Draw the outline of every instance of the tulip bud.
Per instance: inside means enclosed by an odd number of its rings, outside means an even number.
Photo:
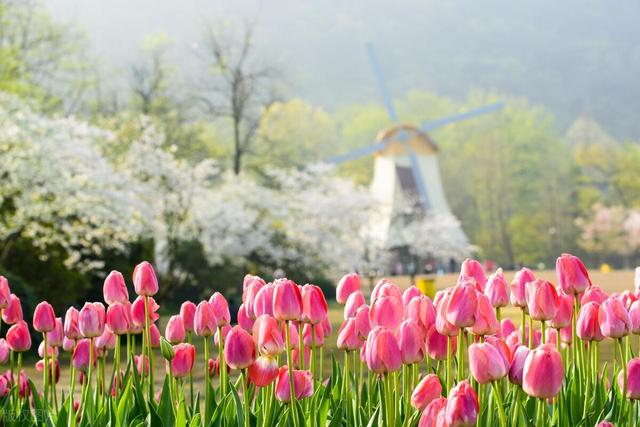
[[[561,389],[564,377],[564,372],[561,355],[554,345],[548,344],[542,344],[538,348],[531,350],[526,359],[523,369],[523,390],[530,396],[542,399],[546,399],[555,397]]]
[[[149,332],[150,342],[151,348],[158,348],[160,345],[160,333],[158,328],[156,324],[151,324],[149,328]]]
[[[273,284],[269,283],[261,287],[256,294],[254,301],[253,306],[254,313],[256,318],[261,316],[267,314],[273,317],[273,298],[275,287]]]
[[[402,322],[397,333],[397,339],[401,352],[401,356],[403,364],[412,364],[421,362],[425,357],[425,337],[423,332],[418,323],[410,319],[409,319]]]
[[[358,349],[362,346],[363,342],[359,337],[356,328],[356,323],[354,318],[348,318],[342,324],[338,333],[337,344],[338,349],[341,350],[352,351]]]
[[[297,320],[301,318],[302,314],[302,298],[300,289],[293,281],[286,279],[278,279],[275,283],[273,306],[274,318],[279,321]]]
[[[21,303],[19,298],[14,294],[10,294],[8,301],[8,307],[2,310],[2,319],[4,323],[11,325],[23,320],[23,313]]]
[[[293,371],[294,385],[294,392],[298,400],[308,397],[313,396],[313,382],[311,374],[309,371],[295,370]],[[291,400],[291,392],[289,378],[288,367],[282,366],[279,371],[275,389],[276,397],[280,402],[289,403]]]
[[[500,336],[504,338],[508,337],[511,333],[517,329],[514,323],[511,319],[507,318],[501,321],[500,328]]]
[[[15,324],[10,327],[6,334],[6,340],[9,347],[12,351],[17,352],[24,352],[29,350],[31,346],[31,338],[28,327],[27,323],[22,320]]]
[[[515,351],[511,365],[509,369],[509,378],[510,382],[517,385],[522,386],[523,376],[523,372],[524,366],[526,359],[530,352],[528,347],[523,345],[519,345]]]
[[[101,350],[114,350],[116,343],[116,335],[111,332],[108,328],[104,328],[103,334],[96,339],[95,343],[96,349]]]
[[[249,332],[252,330],[254,323],[254,319],[251,319],[248,315],[246,311],[246,308],[244,304],[241,304],[238,310],[237,317],[239,327],[240,326],[244,329]]]
[[[213,309],[209,301],[202,301],[197,306],[194,318],[194,328],[196,335],[206,337],[213,335],[217,327],[215,316]]]
[[[196,309],[196,305],[190,301],[186,301],[181,304],[180,315],[183,322],[183,326],[186,332],[194,332],[194,320]]]
[[[631,332],[636,335],[640,334],[640,300],[636,300],[631,306],[629,310],[629,316],[631,324]]]
[[[316,324],[321,323],[324,318],[328,316],[328,304],[320,287],[308,284],[304,286],[303,285],[301,293],[303,310],[301,320],[306,323]]]
[[[627,368],[627,391],[626,398],[634,400],[640,400],[640,358],[634,358],[628,361]],[[618,376],[618,383],[621,394],[624,387],[623,378],[623,372],[621,371]]]
[[[168,340],[163,337],[160,337],[160,345],[161,353],[164,359],[168,361],[172,361],[175,357],[175,353],[174,348]]]
[[[558,296],[558,302],[557,311],[555,317],[551,320],[550,325],[553,328],[557,329],[561,329],[571,325],[572,320],[573,316],[574,306],[574,298],[572,295],[562,294]]]
[[[428,331],[426,335],[426,347],[430,358],[438,361],[447,359],[448,355],[448,341],[447,336],[439,333],[435,325],[433,325]],[[457,337],[455,336],[451,336],[452,354],[455,354],[457,347]]]
[[[389,296],[397,298],[401,303],[402,299],[402,292],[399,287],[394,284],[383,278],[384,279],[379,280],[375,286],[370,297],[371,304],[373,304],[376,300],[380,298]]]
[[[8,361],[10,354],[10,350],[11,350],[7,342],[3,337],[1,340],[0,338],[0,364],[4,364]]]
[[[209,301],[213,310],[216,322],[219,327],[227,325],[230,323],[230,315],[228,303],[222,294],[218,292],[215,292]]]
[[[606,337],[613,338],[621,338],[629,334],[631,327],[631,322],[629,316],[629,314],[620,300],[614,297],[610,297],[600,305],[599,310],[598,320],[602,334]]]
[[[369,312],[369,316],[371,327],[381,326],[394,331],[396,330],[402,321],[403,317],[403,309],[401,299],[393,296],[384,296],[376,299],[370,308]]]
[[[366,362],[369,369],[374,372],[380,374],[397,371],[402,364],[401,355],[398,343],[395,337],[391,331],[382,327],[378,326],[371,330],[366,342]]]
[[[407,306],[412,299],[423,295],[421,291],[415,286],[411,286],[405,290],[402,294],[402,302],[403,306]]]
[[[581,306],[585,305],[589,302],[595,302],[599,305],[603,303],[608,297],[607,293],[603,291],[600,287],[596,286],[591,286],[583,293],[580,302]]]
[[[448,302],[446,314],[448,321],[459,328],[463,328],[473,325],[475,322],[475,317],[477,309],[477,290],[468,282],[458,284],[454,287]]]
[[[285,348],[284,341],[276,320],[269,315],[265,314],[257,318],[253,326],[253,337],[256,342],[259,351],[262,355],[277,356],[283,353]]]
[[[266,387],[278,378],[279,370],[278,364],[275,358],[268,356],[260,356],[255,361],[248,369],[249,379],[258,387]]]
[[[312,333],[314,334],[315,342],[315,347],[322,347],[324,344],[324,338],[322,326],[321,324],[312,325],[310,324],[305,324],[303,328],[303,341],[305,346],[311,347],[313,343],[312,340]],[[367,338],[365,337],[363,340]]]
[[[448,396],[447,405],[445,411],[445,420],[448,426],[474,426],[476,422],[479,408],[477,395],[467,380],[463,380],[452,388]]]
[[[0,310],[3,310],[9,307],[10,299],[10,292],[9,283],[6,277],[0,275]]]
[[[63,326],[62,319],[59,317],[55,319],[55,326],[53,330],[47,333],[47,339],[48,345],[54,347],[58,347],[62,346],[63,336],[64,338]]]
[[[411,397],[411,404],[416,410],[421,411],[425,409],[429,403],[442,396],[442,386],[438,376],[434,374],[428,374],[419,382],[413,391]]]
[[[467,258],[461,265],[461,270],[460,275],[458,279],[458,283],[462,283],[464,280],[464,278],[470,278],[475,279],[478,286],[478,292],[484,292],[485,286],[487,281],[486,276],[484,269],[480,263],[476,260],[471,259]]]
[[[171,360],[172,373],[175,378],[180,378],[187,377],[193,368],[195,360],[195,348],[193,345],[186,343],[176,344],[172,349],[173,357]],[[167,341],[163,340],[161,344],[161,348],[166,345]],[[165,350],[163,350],[163,355],[165,354]]]
[[[494,308],[486,295],[478,293],[477,296],[477,306],[474,324],[467,328],[472,333],[479,336],[498,334],[500,326],[498,322]]]
[[[103,294],[105,302],[109,305],[117,302],[125,305],[129,300],[128,292],[123,275],[117,271],[111,271],[105,280],[103,286]]]
[[[371,329],[370,316],[369,306],[365,305],[361,305],[357,310],[355,316],[355,324],[356,332],[360,340],[365,341]]]
[[[440,397],[435,399],[428,404],[422,413],[419,423],[419,427],[443,427],[447,425],[445,419],[446,413],[447,399],[444,397]]]
[[[511,294],[510,296],[511,304],[518,307],[525,308],[527,307],[526,296],[526,284],[535,280],[535,276],[531,270],[527,268],[523,268],[517,272],[511,284]]]
[[[79,329],[83,337],[88,338],[101,336],[104,329],[106,318],[104,307],[101,303],[85,303],[79,314],[78,323]]]
[[[436,319],[435,326],[440,334],[448,336],[457,336],[460,330],[459,327],[448,321],[447,316],[448,307],[453,289],[449,288],[436,295],[437,302],[436,307]]]
[[[550,282],[540,279],[527,283],[525,288],[527,305],[528,311],[532,319],[537,320],[544,321],[553,319],[557,313],[558,303],[558,296],[554,286]]]
[[[360,290],[361,283],[360,276],[356,273],[351,273],[342,277],[337,286],[336,293],[336,299],[339,304],[345,304],[348,298],[352,293]]]
[[[506,376],[509,371],[509,366],[503,359],[496,348],[490,344],[486,343],[474,343],[468,348],[470,370],[474,378],[481,384],[486,384],[490,382],[496,381]]]
[[[225,359],[229,367],[233,369],[244,369],[249,367],[255,361],[256,355],[255,345],[251,336],[251,335],[239,326],[234,326],[227,337],[227,338],[224,350]]]
[[[577,319],[576,332],[577,336],[584,341],[601,341],[605,338],[601,331],[599,321],[599,305],[595,302],[589,302],[582,306]]]
[[[151,264],[146,261],[143,261],[135,267],[133,274],[133,281],[136,294],[140,296],[154,296],[158,291],[158,281],[154,270]]]
[[[436,314],[434,306],[430,298],[424,294],[411,299],[405,306],[404,311],[404,315],[405,319],[411,319],[416,321],[422,328],[424,332],[428,331],[431,326],[435,324]]]
[[[186,333],[183,322],[182,317],[178,315],[174,315],[169,318],[165,330],[165,336],[171,344],[179,344],[185,340]]]
[[[36,307],[34,311],[33,322],[33,327],[35,331],[42,332],[48,332],[54,329],[55,325],[55,314],[52,306],[48,302],[44,301],[39,303]]]
[[[565,294],[578,294],[583,292],[592,285],[586,268],[579,258],[570,254],[562,254],[556,261],[556,272],[558,284]]]
[[[354,317],[359,307],[366,304],[366,301],[361,291],[356,291],[349,296],[345,305],[344,312],[344,318],[345,320],[349,318]]]
[[[79,328],[79,311],[74,307],[70,307],[65,314],[64,327],[63,326],[65,336],[72,340],[76,340],[82,337]]]
[[[75,369],[83,372],[87,370],[90,362],[90,339],[82,339],[77,342],[76,347],[73,353],[72,358],[72,362]],[[92,358],[93,362],[95,363],[97,356],[94,348],[94,354]]]

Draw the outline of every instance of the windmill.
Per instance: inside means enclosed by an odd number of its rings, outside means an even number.
[[[379,132],[373,144],[356,149],[346,154],[329,159],[328,163],[339,164],[369,155],[375,155],[374,175],[371,185],[371,190],[381,204],[382,218],[375,221],[376,233],[381,240],[387,241],[392,230],[393,218],[407,201],[414,203],[416,208],[427,214],[452,216],[442,186],[437,158],[438,148],[427,132],[461,121],[502,109],[504,103],[497,103],[416,125],[407,124],[401,122],[393,106],[387,85],[379,62],[372,44],[367,44],[367,50],[370,62],[387,112],[394,125]],[[469,242],[459,225],[452,238]]]

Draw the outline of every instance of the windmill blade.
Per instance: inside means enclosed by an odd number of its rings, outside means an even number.
[[[461,121],[502,109],[504,106],[504,102],[499,102],[462,113],[449,116],[432,121],[423,123],[420,128],[424,131],[427,131],[456,122]]]
[[[386,145],[386,141],[382,141],[369,146],[367,146],[355,149],[348,153],[330,158],[325,162],[333,164],[338,164],[371,154],[384,149]]]
[[[393,122],[398,122],[398,117],[394,108],[382,69],[380,65],[372,43],[367,43],[366,47],[371,64],[381,93],[383,102],[390,118]]]

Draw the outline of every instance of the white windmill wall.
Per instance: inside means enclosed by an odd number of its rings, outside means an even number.
[[[450,208],[446,200],[441,181],[437,156],[433,155],[429,156],[421,155],[417,155],[418,160],[426,188],[432,214],[451,214]]]
[[[370,187],[371,191],[379,205],[379,217],[373,218],[371,226],[373,237],[383,242],[387,240],[388,234],[396,203],[396,196],[399,190],[397,180],[394,158],[383,156],[376,156],[374,166],[374,175]]]

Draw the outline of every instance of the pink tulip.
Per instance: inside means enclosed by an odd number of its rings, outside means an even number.
[[[206,337],[208,337],[214,334],[217,328],[215,314],[211,305],[208,301],[202,301],[197,306],[194,318],[194,328],[196,335]]]
[[[71,352],[74,350],[75,344],[75,340],[70,339],[65,336],[63,339],[63,342],[62,347],[65,352]]]
[[[457,426],[461,427],[474,426],[476,422],[479,408],[477,395],[467,380],[460,382],[454,387],[450,391],[445,412],[445,420],[448,426],[454,427]]]
[[[263,287],[266,286],[264,280],[256,276],[250,276],[253,278],[243,283],[243,291],[242,300],[245,307],[246,313],[250,319],[254,320],[257,316],[255,309],[255,304],[258,294]],[[246,275],[244,279],[247,279]]]
[[[219,327],[227,325],[230,323],[230,313],[228,303],[224,296],[220,292],[215,292],[212,296],[209,301],[213,310],[216,322]]]
[[[397,332],[397,338],[401,353],[402,362],[409,365],[423,361],[425,357],[425,335],[419,324],[413,320],[409,319],[402,322]]]
[[[377,326],[372,329],[366,341],[366,362],[369,369],[374,372],[380,374],[397,371],[402,365],[401,355],[398,343],[394,335],[390,330]]]
[[[578,294],[583,292],[592,285],[588,272],[584,265],[578,257],[564,253],[556,261],[556,272],[558,284],[565,294]]]
[[[558,297],[558,302],[557,311],[555,317],[551,319],[550,326],[556,329],[561,329],[571,325],[573,316],[574,308],[574,295],[560,294]]]
[[[629,310],[633,302],[635,302],[637,298],[633,292],[629,290],[625,290],[619,295],[618,299],[620,299],[626,309]]]
[[[448,355],[447,354],[448,348],[447,350],[448,343],[447,336],[439,333],[434,324],[428,331],[426,335],[426,347],[430,358],[436,360],[446,360]],[[451,336],[452,344],[452,354],[456,353],[457,345],[457,337],[455,336]]]
[[[395,331],[403,320],[403,309],[401,301],[399,298],[392,296],[383,296],[375,300],[369,310],[369,318],[371,327],[381,326],[389,329]]]
[[[17,352],[23,352],[28,351],[31,347],[31,338],[28,327],[27,323],[23,320],[16,323],[9,328],[6,334],[6,340],[9,347],[12,351]]]
[[[11,387],[10,386],[10,382],[4,376],[0,376],[0,398],[1,398],[5,397],[8,393]]]
[[[534,274],[530,269],[524,267],[519,271],[517,272],[511,284],[511,294],[510,296],[511,304],[518,307],[525,308],[527,307],[526,294],[526,284],[535,280],[536,280]]]
[[[336,293],[336,299],[339,304],[345,304],[348,298],[353,292],[360,291],[361,283],[360,276],[356,273],[351,273],[342,277],[337,286]]]
[[[154,270],[151,264],[147,261],[143,261],[134,268],[133,275],[133,281],[136,294],[140,296],[154,296],[158,291],[158,281]]]
[[[417,321],[426,333],[431,326],[435,324],[436,314],[434,306],[430,298],[424,295],[420,295],[411,299],[405,306],[404,311],[404,315],[405,319],[411,319]]]
[[[554,286],[550,282],[540,279],[527,283],[525,290],[526,292],[527,309],[532,319],[543,321],[550,320],[554,318],[557,312],[558,304],[558,296]]]
[[[324,338],[322,326],[321,324],[312,325],[310,324],[305,324],[303,328],[303,341],[305,346],[312,346],[312,331],[314,331],[315,339],[315,347],[322,347],[324,344]],[[367,338],[364,336],[363,340]]]
[[[506,376],[509,371],[509,366],[500,355],[498,351],[493,345],[486,343],[474,343],[468,348],[470,370],[474,378],[481,384],[487,384],[491,382],[496,381]]]
[[[297,400],[299,400],[313,395],[313,381],[311,373],[309,371],[295,370],[293,371],[294,385],[294,390]],[[279,371],[275,389],[276,397],[280,402],[289,403],[291,400],[291,391],[290,387],[288,367],[282,366]]]
[[[131,311],[132,321],[134,324],[143,328],[145,327],[145,300],[143,296],[138,296],[131,306]],[[147,297],[149,323],[153,323],[158,320],[160,316],[157,312],[159,310],[159,306],[152,297]]]
[[[128,292],[123,275],[117,271],[111,271],[105,280],[103,286],[103,294],[105,302],[109,305],[117,302],[125,305],[129,300]]]
[[[471,278],[475,279],[478,286],[478,291],[484,292],[485,287],[487,280],[485,272],[483,266],[476,260],[470,259],[468,258],[462,263],[461,268],[460,276],[458,279],[458,283],[462,283],[465,276]]]
[[[297,348],[292,350],[292,360],[294,367],[301,368],[303,367],[300,363],[300,348]],[[306,346],[303,346],[303,348],[304,366],[309,366],[310,362],[310,348]]]
[[[564,377],[564,373],[561,355],[554,345],[548,344],[542,344],[538,348],[531,350],[526,359],[523,369],[523,390],[530,396],[542,399],[547,399],[555,397],[561,389]]]
[[[10,350],[11,350],[7,342],[3,337],[1,340],[0,338],[0,364],[4,364],[8,361],[10,354]]]
[[[634,358],[628,361],[627,368],[627,391],[626,398],[634,400],[640,400],[640,358]],[[618,383],[621,394],[624,387],[623,378],[623,372],[621,371],[618,376]]]
[[[636,290],[636,292],[640,291],[640,266],[639,266],[635,268],[634,283],[634,287]]]
[[[448,302],[446,313],[447,320],[452,324],[460,328],[471,326],[475,323],[475,319],[477,308],[477,290],[468,282],[458,284],[454,287]]]
[[[306,323],[317,324],[321,323],[328,314],[328,305],[324,295],[320,287],[313,285],[307,284],[302,287],[301,295],[302,297],[302,307],[303,307],[301,320]]]
[[[515,324],[511,319],[507,318],[501,321],[500,328],[500,336],[504,338],[508,337],[511,333],[517,329],[516,325]]]
[[[371,329],[370,317],[370,313],[369,306],[365,305],[361,305],[357,310],[355,316],[355,325],[357,334],[360,339],[364,341],[367,337]]]
[[[232,368],[241,370],[247,368],[252,365],[256,358],[256,351],[253,339],[250,334],[239,326],[234,326],[227,337],[224,350],[225,359],[228,366]]]
[[[15,324],[23,319],[23,313],[21,303],[19,298],[14,294],[10,294],[8,300],[8,307],[2,310],[2,319],[4,323],[11,325]]]
[[[116,345],[116,335],[107,328],[105,328],[103,334],[96,339],[95,343],[96,349],[101,350],[114,350]]]
[[[156,324],[151,324],[149,328],[149,334],[151,346],[151,348],[159,348],[160,344],[160,333],[158,328]]]
[[[303,309],[302,297],[300,289],[293,281],[286,279],[277,279],[274,284],[275,285],[273,303],[273,311],[275,319],[279,321],[297,320],[301,318]]]
[[[573,336],[573,334],[572,327],[570,326],[560,329],[560,336],[561,342],[565,344],[570,345],[572,344]]]
[[[62,319],[58,317],[55,320],[55,325],[53,330],[47,333],[47,342],[49,346],[56,347],[61,347],[64,335]]]
[[[496,313],[489,299],[486,295],[478,293],[477,296],[477,308],[475,316],[475,323],[467,328],[472,334],[480,336],[498,334],[500,327],[496,315]]]
[[[88,368],[90,362],[89,358],[90,350],[90,339],[80,339],[77,343],[74,351],[72,357],[72,362],[75,369],[81,371],[85,372]],[[95,364],[97,358],[94,347],[94,354],[92,359]]]
[[[56,359],[55,365],[53,360],[49,360],[48,367],[49,365],[47,376],[50,384],[57,384],[59,380],[60,376],[60,369],[59,364]],[[42,373],[44,370],[45,365],[44,360],[39,360],[35,366],[37,372]]]
[[[102,335],[105,326],[106,316],[104,306],[100,303],[86,303],[80,311],[78,319],[78,324],[81,335],[86,338],[97,337]]]
[[[253,337],[256,342],[260,354],[270,356],[277,356],[283,353],[285,348],[285,344],[277,322],[274,318],[267,314],[265,314],[257,318],[253,326]]]
[[[347,318],[343,323],[338,333],[337,344],[338,349],[342,350],[351,351],[359,349],[362,346],[363,342],[359,337],[356,328],[356,323],[354,318]]]
[[[434,374],[428,374],[420,381],[414,389],[411,396],[411,404],[416,410],[421,411],[425,409],[432,401],[441,397],[442,393],[442,386],[438,376]]]
[[[509,305],[509,287],[504,276],[502,268],[498,268],[497,271],[488,278],[484,292],[484,294],[488,296],[493,307],[503,307]]]
[[[281,328],[280,326],[282,336],[286,338],[286,330],[288,329],[290,336],[290,345],[292,349],[298,348],[299,344],[299,338],[298,329],[295,322],[281,322]]]
[[[187,377],[192,370],[194,365],[196,349],[193,345],[186,343],[181,343],[173,346],[174,353],[174,357],[171,361],[172,374],[176,378],[180,378]]]
[[[419,427],[447,427],[445,419],[446,412],[447,400],[445,397],[440,397],[435,399],[428,404],[422,413],[418,426]]]
[[[108,329],[116,335],[124,335],[128,333],[130,326],[130,321],[131,317],[130,312],[123,303],[115,302],[107,308],[106,319],[106,325]]]
[[[56,355],[57,357],[58,353],[57,348],[47,345],[47,356],[51,356]],[[41,341],[38,347],[38,354],[40,358],[44,358],[44,341]]]
[[[9,283],[6,277],[0,275],[0,310],[3,310],[9,307],[11,293],[10,292]]]
[[[371,305],[378,299],[383,297],[390,296],[394,297],[401,301],[402,301],[402,292],[399,287],[384,278],[380,280],[375,286],[370,297]]]
[[[616,427],[614,424],[608,421],[601,421],[594,427]]]
[[[186,301],[182,303],[180,311],[180,315],[182,319],[183,325],[186,332],[194,332],[194,320],[196,309],[196,305],[190,301]]]
[[[220,332],[222,332],[222,342],[225,343],[228,335],[232,328],[231,325],[225,325],[220,328],[217,329],[214,335],[214,341],[215,345],[219,345],[220,337]]]
[[[440,334],[448,336],[457,336],[461,329],[448,320],[447,315],[448,308],[452,292],[452,288],[449,288],[436,295],[437,302],[436,307],[436,319],[435,326]]]
[[[599,305],[603,303],[608,297],[607,293],[603,291],[600,287],[596,286],[591,286],[583,293],[579,303],[583,306],[589,302],[595,302]]]
[[[138,375],[146,377],[149,375],[149,360],[147,356],[145,355],[135,355],[134,357],[134,361]]]
[[[629,314],[620,300],[614,297],[610,297],[600,305],[599,309],[598,320],[602,334],[606,337],[613,338],[621,338],[629,334],[631,327],[631,321],[629,317]]]
[[[33,317],[33,327],[35,331],[42,332],[48,332],[54,329],[55,325],[55,314],[52,306],[48,302],[44,301],[38,304],[35,309]]]
[[[332,335],[332,327],[328,317],[321,323],[323,329],[323,333],[324,337],[328,337]]]
[[[69,339],[76,340],[82,337],[79,328],[79,311],[74,307],[70,307],[65,314],[65,318],[63,327],[64,331],[64,335]]]
[[[356,291],[349,296],[345,305],[344,312],[344,319],[349,319],[347,318],[355,317],[356,312],[358,308],[366,304],[366,301],[361,291]]]
[[[403,306],[407,306],[412,299],[423,295],[421,291],[415,286],[411,286],[405,290],[402,294],[402,302]]]
[[[248,315],[246,311],[246,308],[244,304],[241,304],[238,310],[237,316],[238,324],[239,325],[248,332],[252,330],[254,323],[254,319],[251,319]]]
[[[256,318],[266,314],[273,316],[273,298],[275,287],[273,284],[269,283],[261,287],[256,294],[253,305],[254,314]]]
[[[636,335],[640,334],[640,300],[636,300],[631,306],[629,310],[629,316],[631,324],[631,332]]]
[[[599,309],[600,305],[594,302],[589,302],[581,307],[577,320],[576,331],[577,336],[584,341],[601,341],[605,338],[601,331],[599,321]]]
[[[511,383],[521,386],[523,379],[523,371],[525,362],[530,351],[528,347],[520,344],[514,352],[513,359],[511,365],[509,369],[509,379]]]
[[[256,360],[248,369],[249,379],[258,387],[266,387],[275,381],[278,376],[279,372],[278,364],[275,358],[268,356],[259,356]]]
[[[174,315],[169,318],[165,330],[165,337],[170,343],[174,344],[178,344],[184,342],[186,335],[186,333],[183,322],[182,317],[178,315]]]

